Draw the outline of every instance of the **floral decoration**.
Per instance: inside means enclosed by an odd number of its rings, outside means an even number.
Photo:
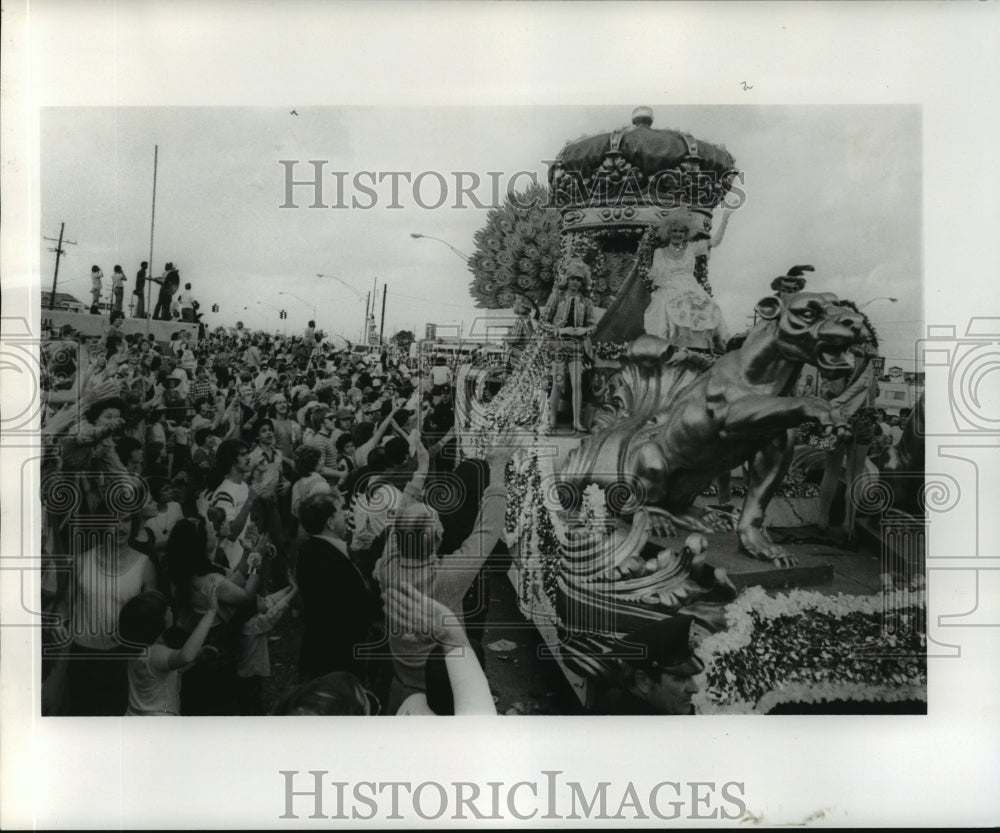
[[[926,700],[926,667],[925,602],[922,594],[870,596],[826,595],[811,591],[796,591],[770,596],[760,587],[746,589],[726,610],[727,629],[704,638],[695,650],[705,663],[694,702],[697,713],[765,713],[783,703],[812,703],[848,700],[878,702],[897,700]],[[885,626],[890,619],[899,625],[894,632]]]
[[[486,225],[474,235],[476,250],[468,261],[473,277],[470,292],[478,307],[505,308],[512,306],[515,291],[524,293],[538,304],[543,304],[551,292],[555,274],[554,268],[562,243],[560,232],[561,220],[558,211],[548,207],[548,191],[542,186],[533,185],[487,213]]]

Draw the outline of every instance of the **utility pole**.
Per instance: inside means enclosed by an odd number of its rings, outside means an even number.
[[[384,343],[384,326],[386,302],[386,295],[387,285],[383,284],[383,293],[380,328],[379,339],[380,346]]]
[[[150,241],[149,264],[149,275],[147,279],[146,333],[148,338],[150,327],[150,322],[154,308],[151,302],[152,282],[151,278],[154,271],[153,249],[154,245],[155,215],[155,206],[157,182],[158,158],[158,145],[154,145],[154,162],[152,196]]]
[[[56,290],[60,259],[60,256],[65,253],[62,248],[63,243],[77,245],[74,241],[63,240],[64,229],[65,223],[62,221],[58,241],[52,238],[43,237],[44,240],[48,240],[52,242],[57,242],[57,246],[54,249],[49,247],[49,251],[54,251],[56,254],[55,268],[49,309],[53,311],[55,300]]]

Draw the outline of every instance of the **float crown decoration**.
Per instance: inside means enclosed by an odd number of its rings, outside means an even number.
[[[712,211],[724,198],[738,172],[733,158],[724,148],[697,139],[681,131],[652,128],[653,114],[648,106],[634,109],[631,126],[567,143],[549,170],[549,182],[553,204],[562,212],[563,233],[588,228],[648,226],[661,220],[673,209],[684,206],[702,214],[708,223]]]

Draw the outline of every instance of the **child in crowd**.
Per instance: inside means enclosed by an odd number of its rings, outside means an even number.
[[[166,596],[156,591],[148,591],[135,596],[124,605],[119,615],[119,632],[126,645],[143,648],[142,652],[128,661],[128,707],[125,714],[136,716],[180,716],[180,673],[198,659],[217,613],[217,601],[213,593],[210,599],[210,607],[203,615],[197,626],[180,649],[172,649],[164,642],[164,635],[170,624],[169,618],[170,608]]]

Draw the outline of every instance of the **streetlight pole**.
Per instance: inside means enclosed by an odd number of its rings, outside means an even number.
[[[357,289],[340,277],[317,273],[316,277],[334,279],[351,291],[360,299],[364,298],[366,305],[361,336],[361,343],[364,344],[367,339],[369,312],[369,306],[371,306],[373,315],[374,306],[372,296],[372,292],[364,295]]]
[[[440,238],[420,233],[411,232],[410,235],[412,239],[429,239],[434,240],[446,246],[467,264],[469,262],[470,258],[448,242]]]
[[[316,313],[317,307],[313,304],[311,304],[293,293],[285,291],[279,291],[278,295],[288,295],[294,298],[307,307],[307,309],[311,309],[313,314],[313,320],[315,321],[317,316]]]

